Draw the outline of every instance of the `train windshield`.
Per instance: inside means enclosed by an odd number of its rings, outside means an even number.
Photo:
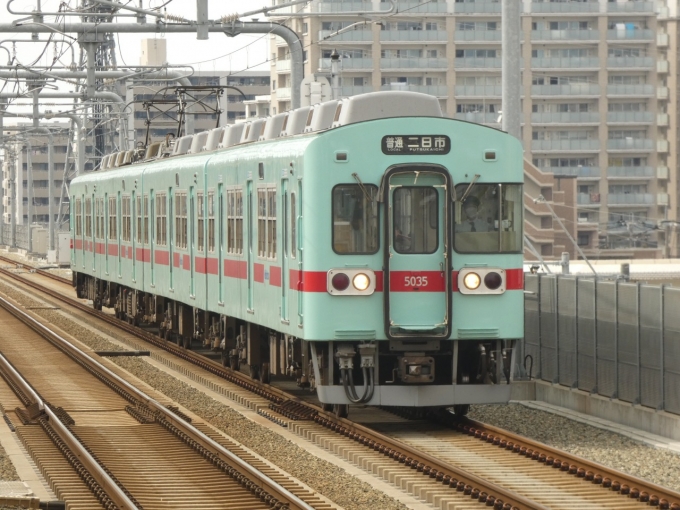
[[[333,225],[333,248],[335,252],[342,254],[369,254],[377,252],[379,245],[378,203],[377,198],[378,190],[377,186],[368,184],[344,184],[334,187],[332,195]]]
[[[516,253],[522,251],[522,185],[516,184],[475,184],[471,186],[467,184],[460,184],[455,187],[456,199],[454,211],[454,222],[455,228],[454,247],[457,252],[470,253]]]

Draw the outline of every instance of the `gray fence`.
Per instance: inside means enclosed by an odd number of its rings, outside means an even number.
[[[536,378],[632,403],[680,414],[680,289],[676,288],[618,281],[597,281],[591,278],[549,275],[525,275],[525,321],[524,366]]]
[[[16,235],[14,247],[24,249],[28,249],[29,245],[29,225],[16,225]],[[1,230],[2,230],[2,244],[8,246],[12,246],[12,241],[11,224],[2,224]]]

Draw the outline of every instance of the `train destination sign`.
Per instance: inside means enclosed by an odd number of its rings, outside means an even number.
[[[451,145],[450,138],[445,135],[387,135],[382,138],[381,146],[383,154],[390,155],[429,154],[439,154],[444,155],[450,152]]]

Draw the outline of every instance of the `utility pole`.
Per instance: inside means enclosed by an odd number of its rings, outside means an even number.
[[[520,40],[521,26],[521,12],[522,0],[501,0],[502,40],[502,129],[521,141],[521,72],[520,68],[521,44]]]

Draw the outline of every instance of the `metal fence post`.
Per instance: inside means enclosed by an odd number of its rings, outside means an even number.
[[[657,410],[665,410],[666,397],[665,384],[665,335],[665,302],[666,298],[665,294],[666,284],[661,284],[661,294],[660,329],[660,374],[661,382],[660,386],[661,392],[661,401]]]

